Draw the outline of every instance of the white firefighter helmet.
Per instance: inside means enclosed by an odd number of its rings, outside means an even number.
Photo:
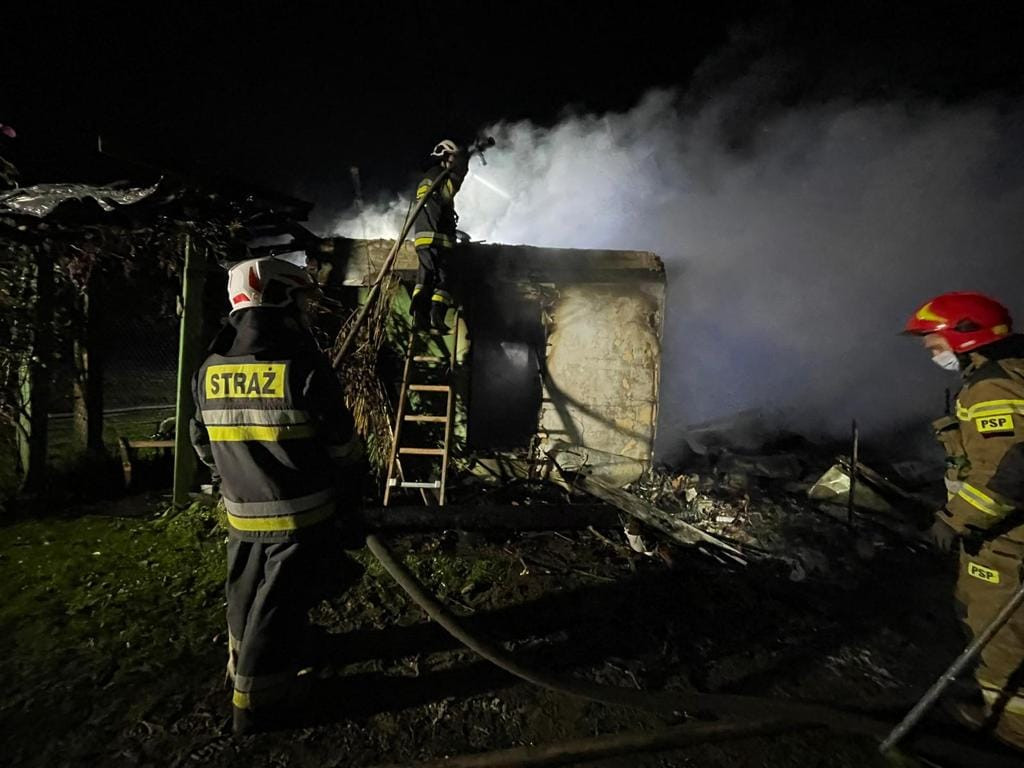
[[[270,257],[241,261],[230,268],[228,274],[228,296],[232,312],[243,309],[255,307],[286,307],[296,302],[296,294],[306,291],[315,291],[317,287],[313,277],[306,269],[286,260]]]
[[[432,157],[437,157],[442,158],[447,155],[456,154],[462,150],[460,148],[453,140],[446,139],[439,142],[434,148],[431,154]]]

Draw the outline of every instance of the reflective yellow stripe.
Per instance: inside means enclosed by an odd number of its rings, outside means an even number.
[[[432,295],[432,301],[441,303],[447,305],[445,306],[451,305],[451,298],[445,295],[437,293]]]
[[[311,425],[290,425],[268,426],[244,425],[246,426],[211,426],[207,428],[211,442],[232,442],[251,441],[274,442],[292,439],[307,438],[315,435],[315,427]]]
[[[307,411],[295,409],[267,409],[235,408],[233,409],[202,409],[201,416],[203,423],[207,426],[266,425],[293,425],[306,424],[310,422],[310,416]]]
[[[428,182],[420,185],[417,190],[416,195],[416,199],[417,201],[423,198],[427,193],[430,188],[431,182]]]
[[[250,709],[250,701],[249,694],[236,690],[233,693],[232,702],[233,706],[239,709]]]
[[[330,518],[334,510],[334,504],[300,513],[257,518],[251,517],[241,517],[228,513],[227,518],[230,525],[236,530],[248,532],[263,532],[288,531],[310,526]]]
[[[975,487],[965,482],[964,482],[956,495],[987,515],[998,517],[1003,517],[1013,511],[1014,507],[1000,503]]]
[[[447,246],[452,246],[455,242],[450,236],[439,233],[417,233],[414,240],[415,247],[419,247],[436,244]]]
[[[300,513],[319,508],[334,499],[334,490],[329,488],[296,498],[255,501],[234,501],[224,495],[223,499],[226,509],[230,514],[242,517],[265,517],[289,513]]]
[[[969,407],[964,407],[957,401],[957,416],[962,421],[967,421],[982,416],[1017,414],[1024,414],[1024,400],[1018,399],[1001,399],[981,402]]]
[[[1002,691],[983,688],[982,693],[985,700],[989,707],[992,708],[998,706],[1001,712],[1017,715],[1024,715],[1024,697],[1017,695],[1008,695]]]

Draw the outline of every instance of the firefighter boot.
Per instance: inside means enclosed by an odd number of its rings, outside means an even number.
[[[426,292],[421,289],[415,292],[410,302],[409,312],[413,317],[413,326],[415,330],[424,331],[429,331],[431,327],[429,301],[431,296]]]
[[[301,672],[286,683],[275,687],[248,694],[242,694],[236,691],[233,697],[232,707],[234,736],[242,736],[294,727],[301,722],[307,711],[312,684],[312,676]]]
[[[444,335],[450,333],[451,329],[446,325],[445,320],[448,309],[448,307],[445,303],[437,301],[432,301],[432,305],[430,309],[430,322],[434,333]]]

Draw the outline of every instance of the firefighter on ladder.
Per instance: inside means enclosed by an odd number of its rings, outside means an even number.
[[[450,140],[442,140],[434,148],[430,156],[435,162],[418,183],[415,198],[416,203],[425,197],[432,183],[446,168],[450,171],[449,176],[433,190],[414,221],[414,241],[419,263],[417,283],[414,289],[410,309],[417,329],[446,333],[450,331],[445,321],[447,312],[453,303],[451,292],[451,256],[455,247],[458,217],[455,210],[454,199],[468,171],[468,153]]]
[[[979,293],[947,293],[932,299],[919,308],[907,322],[905,332],[920,336],[937,366],[961,373],[962,385],[956,400],[956,413],[932,424],[947,453],[947,504],[938,512],[930,534],[937,547],[950,552],[959,541],[959,574],[955,594],[967,629],[973,637],[981,633],[1021,584],[1024,555],[1024,336],[1011,333],[1011,318],[1005,306]],[[975,675],[979,696],[976,702],[959,704],[956,714],[971,725],[991,730],[998,739],[1024,750],[1024,611],[1018,610],[983,649]]]
[[[308,698],[315,648],[307,613],[330,579],[336,589],[353,580],[359,569],[345,556],[334,520],[339,496],[336,478],[358,459],[360,450],[339,381],[317,347],[309,330],[307,306],[317,287],[307,270],[279,258],[244,260],[230,269],[228,279],[230,316],[193,381],[196,414],[190,426],[193,446],[219,483],[228,523],[226,598],[229,639],[228,674],[233,681],[234,731],[243,734],[279,727]]]

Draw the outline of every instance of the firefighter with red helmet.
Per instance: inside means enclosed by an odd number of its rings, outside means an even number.
[[[977,636],[1021,585],[1024,556],[1024,336],[1013,333],[1009,311],[994,299],[979,293],[945,293],[923,304],[908,321],[904,331],[920,337],[936,365],[961,374],[963,384],[956,399],[956,414],[934,422],[937,436],[947,451],[947,503],[938,513],[930,534],[937,547],[950,552],[959,542],[960,561],[956,595],[965,625],[972,636]],[[985,647],[974,675],[981,695],[974,713],[962,707],[960,713],[1006,742],[1024,750],[1024,611],[1018,611]]]

